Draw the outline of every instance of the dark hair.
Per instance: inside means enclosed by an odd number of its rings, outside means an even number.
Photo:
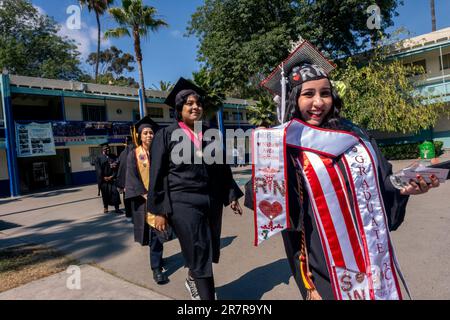
[[[194,93],[186,96],[182,99],[181,103],[176,104],[175,117],[175,118],[177,121],[181,121],[182,120],[182,116],[181,115],[183,107],[186,103],[188,99],[188,98],[192,96],[196,98],[199,103],[203,106],[203,97],[196,93]]]
[[[343,105],[342,100],[337,93],[330,82],[330,86],[332,94],[332,108],[326,116],[321,125],[324,128],[345,130],[341,122],[340,111]],[[287,105],[287,111],[291,119],[296,118],[302,120],[301,113],[299,109],[298,103],[298,99],[300,95],[302,89],[302,85],[298,85],[291,90],[288,96]]]

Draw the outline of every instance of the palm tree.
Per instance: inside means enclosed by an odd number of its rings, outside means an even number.
[[[432,21],[432,31],[436,31],[436,21],[435,6],[435,2],[434,0],[430,0],[430,5]]]
[[[258,127],[262,126],[263,127],[269,127],[275,125],[277,122],[276,111],[276,107],[272,99],[264,95],[255,105],[248,107],[249,114],[251,118],[250,117],[249,123]]]
[[[205,91],[205,95],[204,106],[205,111],[204,112],[206,117],[212,117],[223,105],[225,99],[225,95],[224,95],[220,85],[217,81],[217,79],[207,68],[203,67],[197,72],[192,73],[193,78],[193,82],[199,87]]]
[[[101,34],[100,16],[103,15],[110,5],[113,4],[114,0],[79,0],[80,5],[83,6],[83,5],[87,5],[89,12],[94,11],[96,16],[98,36],[97,39],[97,58],[95,70],[95,81],[97,82],[98,77],[99,61],[100,52]]]
[[[152,87],[153,89],[162,91],[167,92],[172,90],[174,86],[174,84],[169,81],[165,81],[161,80],[158,85],[153,84]]]
[[[145,102],[145,88],[142,64],[141,37],[147,37],[150,31],[156,32],[161,27],[169,26],[166,22],[160,19],[155,18],[157,12],[156,8],[149,6],[143,4],[142,0],[122,0],[122,7],[118,7],[109,9],[109,12],[119,25],[119,27],[109,30],[105,33],[105,37],[119,38],[124,36],[128,36],[133,38],[136,59],[138,63],[140,82],[140,86]],[[146,108],[144,108],[144,113],[141,117],[145,116],[147,112]]]

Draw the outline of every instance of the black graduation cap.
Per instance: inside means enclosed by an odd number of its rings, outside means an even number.
[[[154,121],[151,119],[149,115],[147,115],[135,123],[133,125],[131,129],[132,133],[132,135],[135,145],[137,145],[138,138],[140,130],[142,131],[143,129],[147,127],[151,128],[154,133],[159,129],[159,125]]]
[[[158,129],[159,129],[159,125],[154,121],[148,116],[149,115],[145,116],[134,124],[133,124],[136,133],[139,133],[140,129],[142,130],[143,128],[148,127],[152,129],[155,134]]]
[[[106,149],[110,147],[108,142],[103,142],[105,143],[101,143],[99,146],[103,149],[102,150]]]
[[[199,96],[204,97],[205,95],[205,91],[191,82],[187,80],[182,77],[181,76],[165,100],[164,103],[175,109],[184,99],[186,94],[188,95],[192,94],[192,91],[199,95]],[[181,93],[181,95],[178,94]]]
[[[304,64],[308,64],[312,65],[310,72],[320,75],[322,70],[323,70],[327,76],[332,70],[336,68],[336,65],[323,56],[321,52],[309,42],[306,40],[301,40],[299,43],[286,59],[275,68],[269,76],[260,83],[260,85],[270,91],[274,95],[282,96],[282,87],[281,83],[282,75],[282,71],[284,71],[284,76],[289,78],[288,81],[302,81],[300,72],[298,75],[300,78],[291,79],[290,75],[291,71],[294,67]]]

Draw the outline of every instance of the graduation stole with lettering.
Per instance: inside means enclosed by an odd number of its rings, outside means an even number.
[[[286,145],[300,149],[297,164],[302,173],[318,230],[335,298],[341,300],[368,299],[366,300],[402,299],[401,292],[396,271],[401,275],[389,235],[387,219],[378,179],[376,157],[371,145],[353,133],[314,127],[295,118],[284,126],[272,129],[271,135],[276,135],[279,142],[284,141],[280,150],[266,150],[266,155],[279,151],[279,161],[273,161],[269,166],[254,160],[254,195],[257,244],[265,239],[261,235],[266,234],[264,225],[257,223],[266,217],[264,209],[270,206],[273,211],[279,204],[284,207],[276,211],[286,215],[278,220],[288,220],[287,200],[288,194],[270,190],[265,182],[258,178],[258,173],[270,171],[275,172],[281,168],[284,173],[283,184],[287,184],[286,163]],[[261,148],[260,129],[254,132],[254,148]],[[344,175],[337,163],[338,158],[342,159],[350,187],[348,191]],[[272,185],[280,183],[272,180]]]
[[[137,166],[137,168],[140,175],[141,180],[147,192],[149,188],[150,172],[150,163],[149,158],[146,151],[141,145],[134,149]],[[155,215],[147,211],[146,221],[151,227],[155,227]]]

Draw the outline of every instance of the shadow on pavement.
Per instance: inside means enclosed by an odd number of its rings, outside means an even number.
[[[44,229],[53,227],[59,225],[73,222],[75,220],[68,220],[61,219],[57,220],[53,220],[44,222],[31,226],[25,227],[28,229]]]
[[[15,214],[27,212],[35,211],[37,210],[50,208],[60,206],[65,205],[87,201],[99,198],[97,195],[96,197],[94,197],[83,199],[65,202],[46,206],[33,208],[20,211],[11,212],[3,214],[0,215],[0,217],[5,216],[13,215]]]
[[[220,300],[260,300],[265,293],[271,291],[276,286],[282,283],[289,284],[289,281],[291,274],[288,263],[286,258],[280,259],[272,263],[257,268],[247,273],[234,281],[220,287],[216,287],[217,295]]]
[[[0,220],[0,231],[14,228],[19,227],[21,226],[18,224],[13,223],[4,221],[2,220]]]
[[[91,219],[82,221],[78,223],[65,225],[66,220],[53,220],[27,227],[30,229],[37,229],[28,234],[0,239],[0,248],[5,246],[9,243],[22,242],[29,243],[44,244],[50,246],[67,254],[72,255],[83,263],[94,262],[100,262],[108,257],[114,256],[126,249],[125,243],[133,235],[132,225],[124,221],[118,221],[119,216],[115,216],[111,214],[97,215]],[[54,230],[47,230],[51,227],[58,227]]]
[[[55,189],[57,190],[53,190],[46,192],[42,192],[34,194],[28,194],[27,196],[31,198],[43,198],[48,197],[57,196],[69,193],[74,193],[79,191],[82,189]]]
[[[179,253],[174,254],[171,256],[164,258],[165,262],[165,268],[167,269],[166,274],[167,276],[171,276],[173,274],[179,269],[183,267],[184,267],[184,259],[181,252],[177,252]],[[221,249],[222,249],[230,245],[234,240],[237,236],[231,236],[229,237],[221,238]]]

